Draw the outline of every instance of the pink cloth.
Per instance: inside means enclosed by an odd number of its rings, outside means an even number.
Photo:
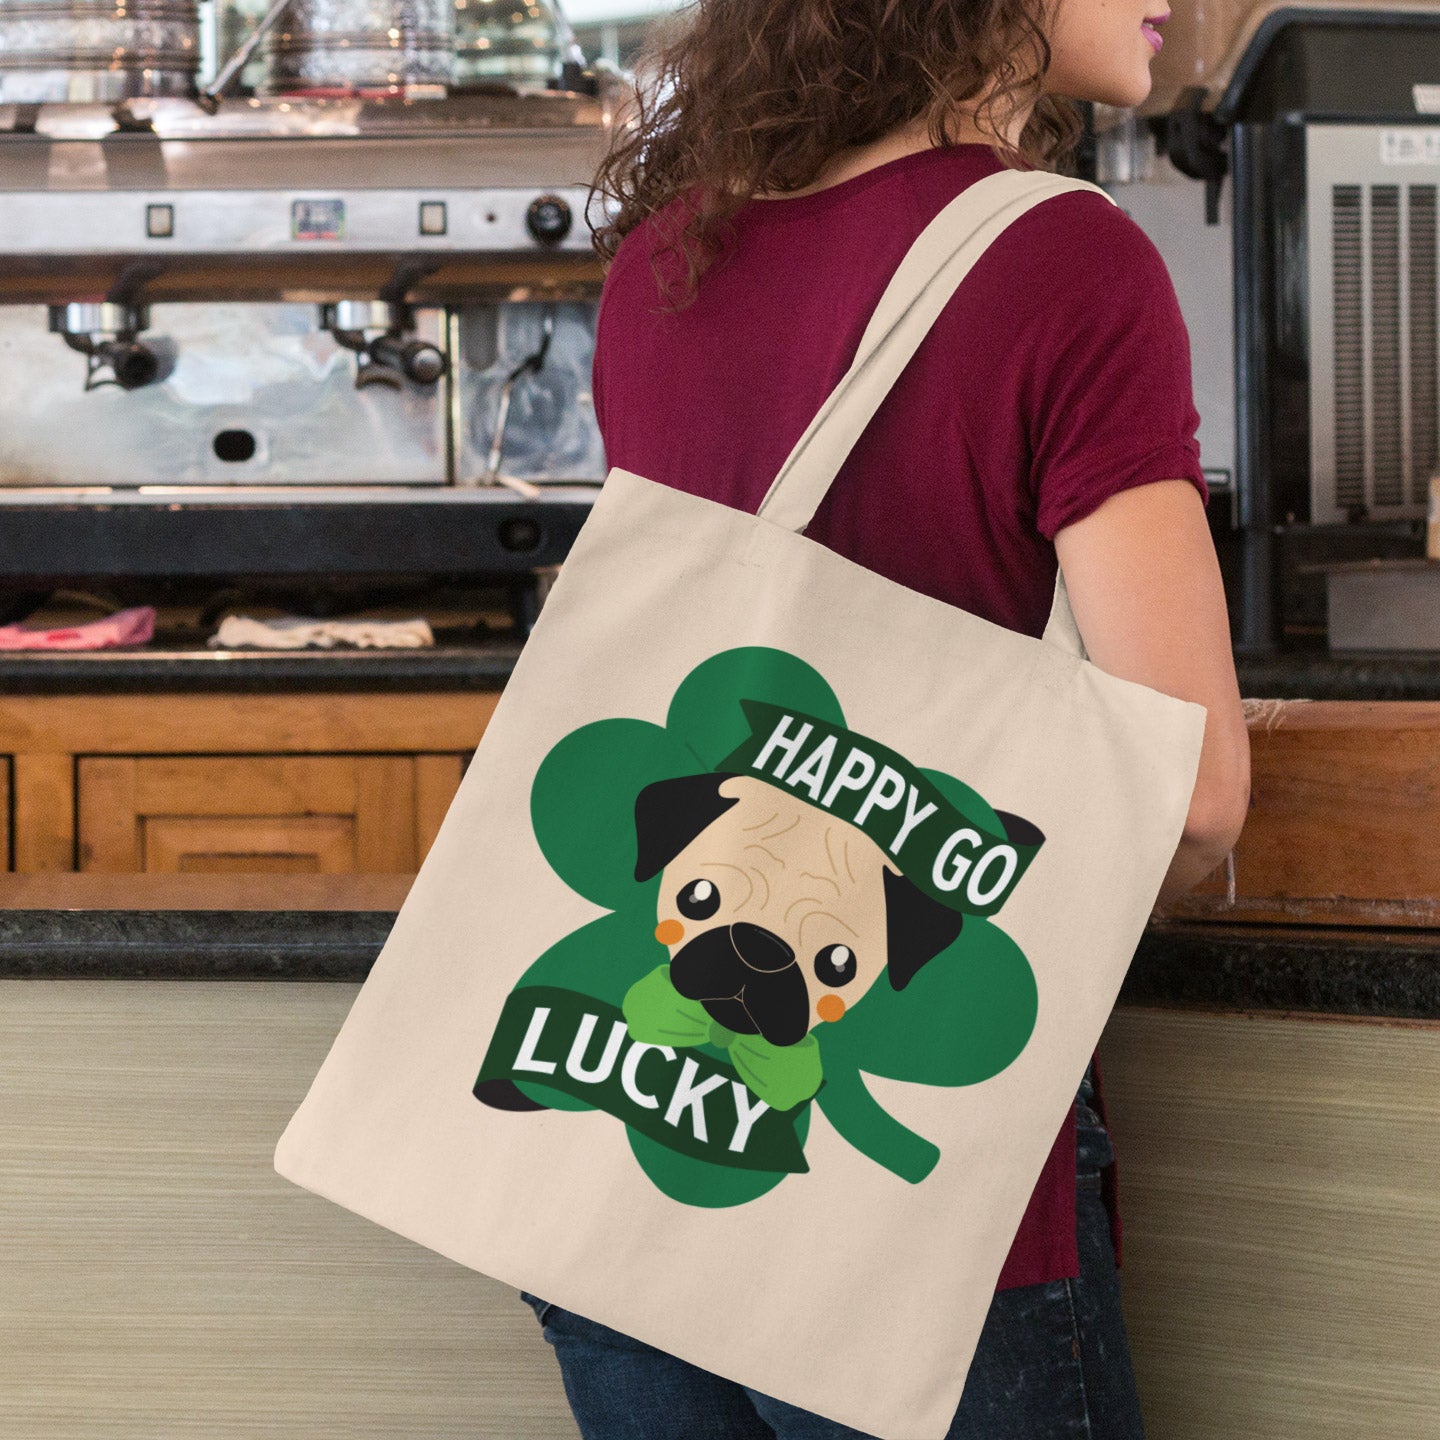
[[[28,629],[17,623],[0,627],[0,650],[82,650],[141,644],[153,637],[156,612],[153,606],[138,606],[121,610],[102,618],[76,626]]]

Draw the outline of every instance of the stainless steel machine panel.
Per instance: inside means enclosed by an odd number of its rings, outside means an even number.
[[[0,306],[0,373],[9,377],[10,391],[0,432],[0,486],[197,484],[274,485],[397,483],[443,485],[448,480],[446,386],[355,387],[356,358],[318,326],[313,305],[215,303],[154,305],[145,340],[163,361],[159,381],[129,392],[109,386],[84,393],[85,359],[48,332],[44,307]],[[417,337],[445,345],[443,311],[418,310]]]
[[[124,192],[11,193],[0,204],[0,255],[19,256],[107,255],[122,247],[126,253],[168,258],[180,254],[266,254],[411,250],[416,253],[530,252],[538,248],[526,228],[526,214],[540,196],[531,192],[428,189],[347,190],[322,182],[305,189],[194,191],[174,194],[158,176],[154,187]],[[552,247],[589,256],[592,242],[581,225]],[[587,194],[583,187],[545,193],[565,201],[573,215],[583,214]]]
[[[1306,127],[1306,191],[1311,419],[1311,519],[1318,524],[1343,522],[1354,513],[1373,520],[1422,518],[1426,512],[1429,477],[1436,464],[1440,417],[1440,387],[1437,383],[1438,282],[1437,261],[1437,196],[1440,192],[1440,125],[1311,124]]]
[[[102,106],[0,107],[0,374],[10,398],[0,436],[0,495],[10,506],[47,488],[72,490],[100,512],[98,539],[119,534],[110,495],[162,509],[181,491],[214,487],[242,507],[248,497],[321,487],[360,495],[377,486],[457,498],[488,489],[509,504],[547,512],[555,484],[598,482],[606,471],[588,383],[603,270],[592,248],[590,179],[608,144],[614,113],[605,97],[541,92],[428,99],[247,99],[207,103],[159,98]],[[486,561],[510,572],[527,564],[529,532],[549,534],[539,517],[518,528],[508,511]],[[208,564],[228,521],[219,510],[205,542]]]
[[[595,417],[591,383],[597,303],[593,301],[549,301],[461,307],[454,318],[454,335],[457,456],[456,477],[460,484],[484,483],[493,467],[503,474],[536,481],[551,477],[602,481],[606,473],[606,459]],[[502,432],[498,453],[494,444],[498,428]]]

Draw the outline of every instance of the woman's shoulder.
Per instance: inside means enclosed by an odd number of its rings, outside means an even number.
[[[604,292],[606,297],[618,289],[630,291],[643,272],[647,287],[656,284],[656,270],[672,279],[686,272],[682,254],[686,248],[684,233],[692,201],[687,193],[671,198],[656,209],[638,219],[621,236],[604,267]]]
[[[1080,282],[1089,277],[1093,283],[1112,282],[1136,276],[1147,279],[1166,268],[1155,243],[1115,198],[1089,184],[1048,196],[1030,208],[1007,229],[1012,241],[1005,249],[1020,264],[1030,267],[1046,266],[1049,277],[1056,281]],[[1047,276],[1041,272],[1035,278],[1043,281]]]
[[[1068,190],[1040,202],[1014,223],[1012,243],[1005,249],[1033,294],[1053,304],[1088,306],[1098,301],[1116,305],[1173,301],[1173,284],[1166,264],[1154,241],[1117,201],[1095,189]]]
[[[1044,327],[1092,326],[1106,313],[1118,321],[1149,312],[1149,323],[1174,328],[1180,317],[1173,285],[1161,253],[1141,226],[1107,194],[1088,186],[1055,194],[1036,204],[1008,226],[984,257],[985,280],[968,288],[972,296],[1018,320],[1027,314]],[[759,279],[776,271],[777,255],[788,247],[804,251],[816,265],[827,257],[857,271],[896,264],[907,243],[969,185],[1002,167],[991,164],[988,149],[977,161],[976,147],[960,147],[967,153],[922,152],[886,166],[868,187],[864,177],[794,200],[755,201],[740,212],[742,218],[759,210],[763,224],[744,228],[743,252],[754,246]],[[622,238],[606,269],[605,291],[635,294],[635,284],[655,285],[654,269],[681,274],[685,267],[675,249],[691,198],[679,195],[635,225]],[[843,229],[843,250],[829,243]]]
[[[1085,309],[1108,296],[1151,298],[1171,290],[1170,278],[1161,254],[1144,230],[1111,195],[1089,183],[1044,198],[1013,221],[987,253],[984,267],[1000,282],[995,289],[1013,302],[1025,296],[1035,306]],[[949,204],[973,185],[1008,170],[986,147],[968,145],[939,150],[908,165],[905,176],[913,206],[910,222],[917,234]],[[1056,172],[1031,168],[1024,173],[1052,179]]]

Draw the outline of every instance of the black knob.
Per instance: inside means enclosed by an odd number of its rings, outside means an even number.
[[[435,345],[418,339],[405,341],[393,336],[383,336],[372,342],[369,348],[370,359],[377,364],[402,373],[415,384],[425,386],[434,385],[447,371],[447,362],[444,353]]]
[[[531,202],[526,214],[527,229],[536,240],[543,244],[557,244],[569,233],[572,222],[570,207],[562,198],[554,195],[543,195]]]
[[[447,372],[447,362],[444,353],[436,346],[426,342],[414,341],[408,346],[404,366],[405,372],[413,383],[424,386],[433,385]]]
[[[142,388],[156,381],[159,371],[159,362],[154,352],[143,344],[118,340],[104,343],[98,351],[110,364],[116,381],[122,389],[129,390]]]

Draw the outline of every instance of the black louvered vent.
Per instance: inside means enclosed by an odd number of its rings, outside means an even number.
[[[1399,186],[1377,184],[1371,188],[1371,332],[1373,483],[1373,504],[1378,507],[1393,507],[1404,503],[1401,385]]]
[[[1337,184],[1332,186],[1334,330],[1335,506],[1343,513],[1357,506],[1376,518],[1426,504],[1429,478],[1440,457],[1440,381],[1437,364],[1437,185]]]
[[[1409,328],[1411,431],[1410,504],[1423,505],[1428,502],[1428,480],[1440,457],[1440,446],[1437,442],[1437,418],[1440,414],[1440,387],[1437,383],[1437,189],[1436,185],[1413,185],[1408,190]]]
[[[1335,416],[1335,501],[1342,510],[1364,503],[1364,429],[1365,395],[1364,391],[1362,189],[1358,184],[1333,186]]]

